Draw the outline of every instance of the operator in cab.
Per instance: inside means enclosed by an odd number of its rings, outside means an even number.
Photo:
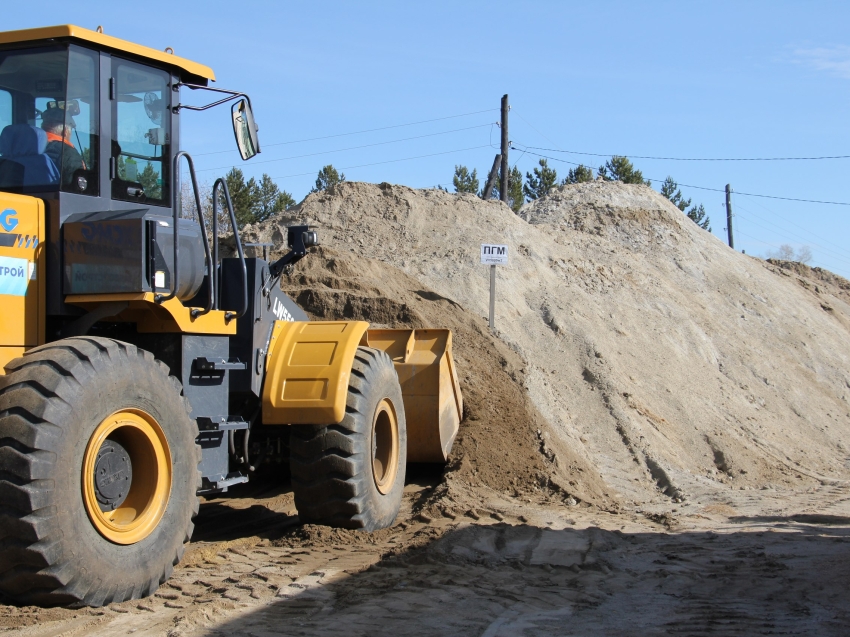
[[[61,173],[61,184],[65,186],[71,183],[75,172],[86,167],[82,157],[71,141],[71,133],[76,125],[73,118],[70,114],[66,116],[66,110],[50,105],[42,113],[42,129],[47,133],[48,143],[44,154],[51,158]]]

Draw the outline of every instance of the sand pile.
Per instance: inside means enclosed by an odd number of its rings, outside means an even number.
[[[292,276],[283,282],[284,290],[314,318],[366,320],[378,327],[418,328],[432,326],[447,327],[453,331],[454,355],[464,394],[464,421],[452,452],[450,467],[451,482],[474,488],[485,485],[509,494],[542,494],[602,505],[608,501],[601,478],[586,461],[568,448],[558,449],[558,459],[543,433],[547,424],[525,391],[525,364],[520,355],[489,332],[486,321],[430,289],[392,265],[323,247],[300,262]],[[584,476],[579,482],[572,475]]]
[[[546,471],[565,487],[589,499],[610,497],[644,506],[694,498],[706,500],[723,490],[805,486],[850,478],[846,440],[850,431],[850,358],[847,346],[850,315],[846,281],[823,272],[796,270],[738,254],[698,227],[649,187],[598,182],[563,187],[514,214],[500,202],[385,184],[346,183],[311,196],[286,214],[244,231],[243,241],[283,241],[282,227],[299,220],[318,226],[321,242],[333,250],[301,262],[288,285],[307,310],[321,316],[363,316],[379,323],[452,327],[467,397],[474,396],[457,453],[490,458],[487,480],[496,478],[503,457],[530,472],[524,478],[515,472],[494,487],[506,490]],[[498,268],[496,338],[487,331],[488,270],[479,263],[479,243],[508,243],[511,265]]]

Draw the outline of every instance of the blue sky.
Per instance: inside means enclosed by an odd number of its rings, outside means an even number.
[[[177,54],[213,66],[220,86],[249,92],[255,107],[263,153],[245,164],[237,158],[226,108],[184,116],[184,144],[209,182],[236,164],[250,177],[267,173],[299,201],[309,192],[318,170],[328,162],[343,170],[349,180],[398,183],[420,188],[450,183],[455,163],[475,168],[483,178],[498,148],[498,100],[507,92],[511,102],[510,138],[515,144],[588,153],[680,157],[781,157],[850,155],[850,2],[442,2],[217,2],[72,3],[41,0],[35,12],[20,2],[4,7],[4,30],[72,22],[159,49],[172,46]],[[783,244],[811,247],[814,264],[850,278],[850,207],[734,195],[736,248],[761,256]],[[682,184],[721,189],[729,182],[736,192],[850,203],[850,160],[761,162],[689,162],[632,159],[655,186],[669,174]],[[724,193],[682,187],[685,196],[705,205],[715,234],[725,239]],[[537,151],[564,160],[598,166],[605,157]],[[513,150],[510,158],[524,173],[535,167],[538,157]],[[572,164],[550,161],[563,176]]]

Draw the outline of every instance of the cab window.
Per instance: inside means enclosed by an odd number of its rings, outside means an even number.
[[[113,59],[113,71],[114,93],[113,97],[112,182],[112,195],[114,199],[170,206],[170,144],[171,130],[169,73],[120,59]]]
[[[0,51],[0,191],[31,193],[61,190],[97,196],[98,100],[98,53],[75,46],[53,46]]]
[[[99,194],[96,186],[98,149],[98,55],[94,52],[76,47],[70,47],[68,61],[67,92],[64,100],[41,96],[35,97],[36,125],[46,132],[48,139],[46,154],[53,159],[61,174],[61,190],[91,195]]]
[[[12,100],[11,93],[5,90],[0,89],[0,132],[4,128],[12,123]]]

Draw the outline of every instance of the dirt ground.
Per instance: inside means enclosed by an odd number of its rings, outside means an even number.
[[[311,196],[284,216],[245,231],[242,241],[282,243],[282,227],[296,220],[317,224],[324,247],[310,254],[281,285],[313,318],[365,319],[380,327],[450,327],[464,400],[464,418],[447,468],[411,467],[400,517],[392,528],[371,534],[300,525],[286,477],[244,485],[201,504],[192,545],[168,582],[152,597],[99,609],[0,606],[0,635],[365,635],[837,635],[850,635],[850,405],[850,281],[797,263],[755,260],[730,250],[647,187],[594,183],[560,189],[515,214],[498,202],[392,185],[346,184]],[[497,330],[487,328],[487,270],[477,263],[478,242],[508,243],[512,265],[499,270]]]
[[[440,517],[413,513],[431,497],[440,478],[432,471],[418,471],[408,485],[402,515],[395,527],[372,535],[299,525],[287,484],[257,486],[202,504],[195,541],[173,576],[152,598],[95,609],[48,609],[1,607],[0,634],[36,636],[82,635],[197,636],[346,635],[468,635],[511,637],[517,635],[846,635],[850,624],[847,582],[850,575],[850,488],[847,484],[815,487],[810,492],[729,490],[722,502],[684,504],[661,516],[645,512],[604,512],[595,507],[555,505],[543,498],[507,498],[491,489],[475,490],[485,503],[461,513],[447,510]]]

